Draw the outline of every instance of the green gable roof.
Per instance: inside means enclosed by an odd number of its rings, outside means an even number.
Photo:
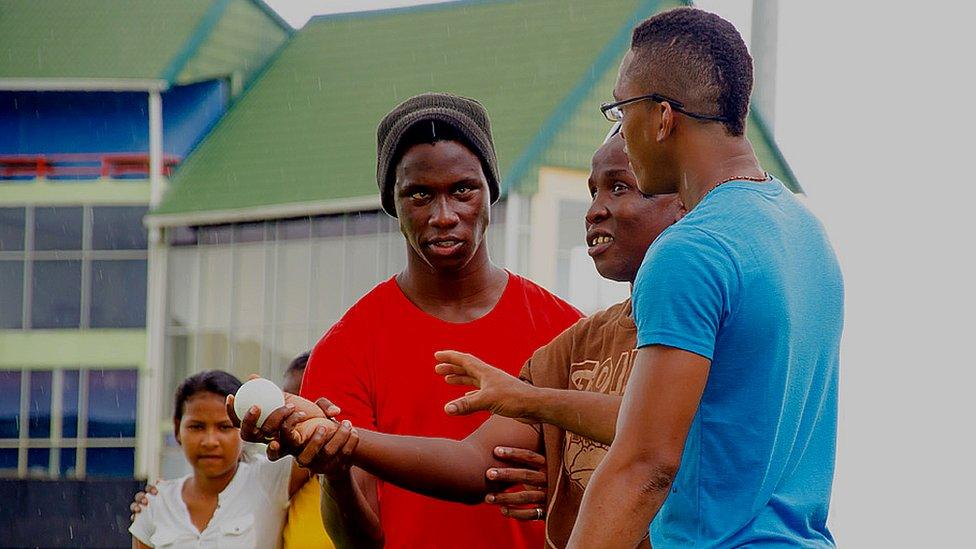
[[[259,38],[251,43],[266,48],[265,56],[275,48],[266,46],[267,26],[273,26],[279,43],[285,39],[290,29],[267,11],[260,2],[243,0],[136,0],[114,1],[78,0],[46,0],[40,1],[0,0],[0,78],[29,79],[59,78],[146,79],[161,79],[173,83],[190,81],[166,73],[181,70],[192,61],[201,47],[213,41],[215,30],[223,30],[224,35],[235,35],[222,21],[226,14],[244,11],[261,12],[261,23],[250,21],[252,29],[244,28],[247,34],[258,34]],[[239,59],[232,57],[222,61],[220,75],[227,75],[241,64]],[[203,71],[207,77],[215,72]]]
[[[314,18],[292,38],[277,57],[180,168],[155,215],[184,217],[203,212],[238,212],[265,207],[314,202],[341,202],[362,197],[375,197],[375,127],[384,114],[405,98],[426,91],[447,91],[473,97],[484,103],[490,113],[503,182],[507,187],[529,183],[540,163],[584,169],[609,126],[598,111],[599,102],[608,99],[619,60],[629,45],[630,30],[638,22],[659,10],[682,3],[639,0],[529,0],[491,0],[446,3],[419,7]]]

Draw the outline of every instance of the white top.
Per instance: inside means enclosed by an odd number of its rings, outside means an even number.
[[[239,465],[234,477],[225,489],[218,494],[218,505],[207,527],[201,532],[194,526],[181,493],[184,482],[192,475],[173,480],[162,480],[157,485],[158,495],[148,495],[149,503],[137,516],[129,530],[134,537],[151,547],[238,548],[271,548],[280,546],[281,532],[289,502],[288,488],[293,459],[288,457],[272,462],[262,456],[247,456]]]

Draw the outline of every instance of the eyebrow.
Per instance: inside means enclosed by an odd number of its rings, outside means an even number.
[[[630,179],[633,179],[635,177],[628,170],[624,169],[613,169],[605,172],[608,177],[615,177],[626,176]]]

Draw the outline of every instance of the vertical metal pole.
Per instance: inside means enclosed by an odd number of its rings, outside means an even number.
[[[775,101],[777,50],[778,0],[754,0],[752,12],[751,49],[754,62],[754,82],[753,100],[771,134],[775,126]]]
[[[150,208],[153,209],[158,206],[164,191],[164,181],[162,176],[163,154],[162,111],[160,91],[149,91],[149,161],[150,175]]]
[[[154,481],[159,472],[160,458],[160,416],[162,412],[161,387],[163,377],[167,249],[162,240],[163,234],[161,228],[153,227],[148,230],[148,270],[146,315],[147,335],[146,367],[139,378],[139,419],[138,423],[136,475]],[[162,171],[163,163],[162,154],[163,148],[161,95],[159,91],[149,91],[149,154],[150,176],[150,210],[156,209],[163,195],[165,182]]]

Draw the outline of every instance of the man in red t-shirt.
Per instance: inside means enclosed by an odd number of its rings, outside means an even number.
[[[343,409],[340,417],[359,427],[390,434],[464,439],[485,421],[487,413],[452,418],[443,413],[443,403],[463,396],[465,389],[445,384],[434,372],[434,352],[449,348],[471,353],[515,375],[533,352],[582,317],[577,310],[534,283],[492,264],[485,239],[491,203],[499,197],[497,166],[487,114],[478,102],[452,95],[428,93],[406,100],[383,119],[378,130],[378,182],[385,211],[398,218],[407,244],[407,268],[366,294],[328,331],[312,351],[300,394],[311,401],[326,396]],[[337,467],[323,477],[323,514],[327,529],[337,545],[403,547],[533,548],[543,546],[542,523],[511,521],[487,505],[470,506],[437,500],[382,482],[359,468]]]

